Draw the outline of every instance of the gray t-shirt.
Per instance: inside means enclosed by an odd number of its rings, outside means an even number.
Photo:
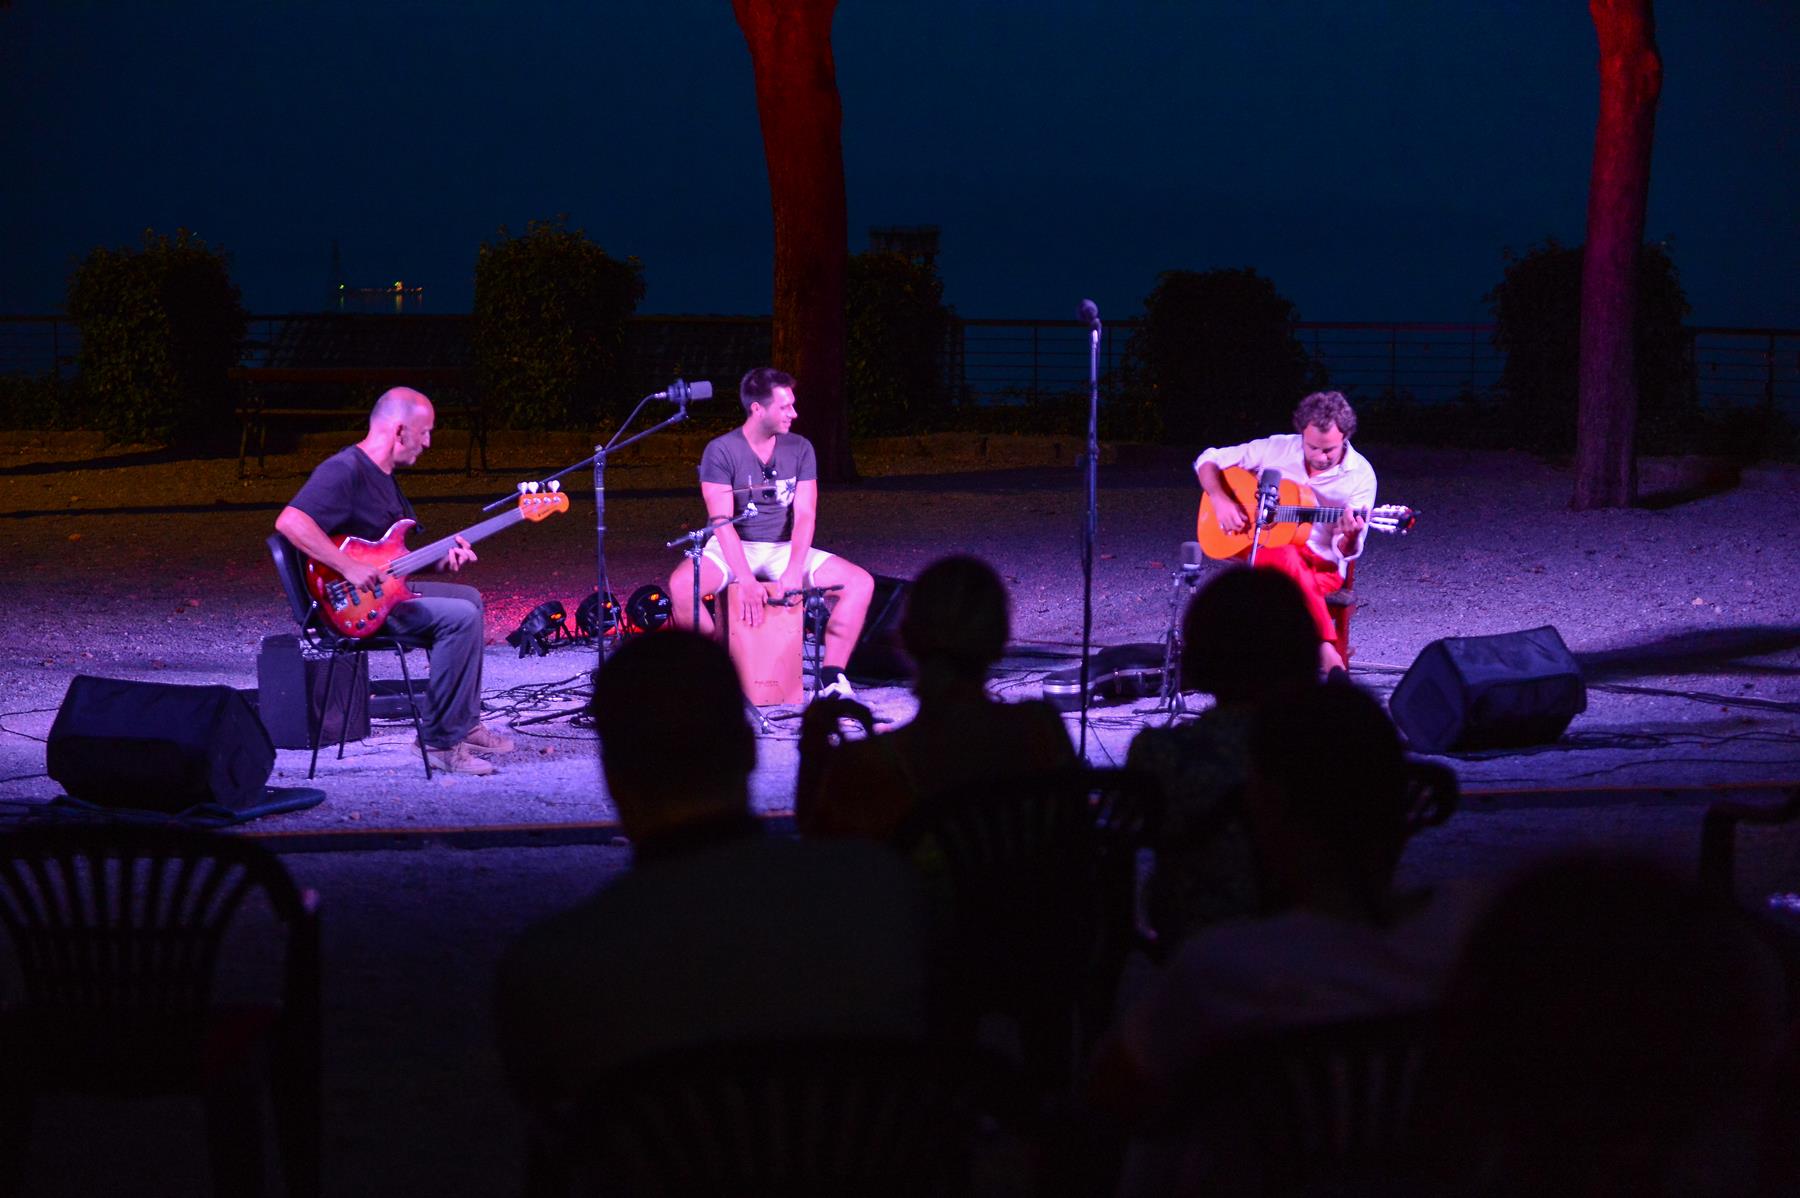
[[[780,543],[792,539],[792,505],[799,482],[817,480],[817,467],[813,448],[807,438],[791,433],[777,435],[767,463],[756,456],[740,428],[709,441],[703,453],[698,473],[700,482],[726,485],[734,488],[733,516],[742,514],[748,502],[754,502],[758,513],[737,526],[738,535],[743,541]]]

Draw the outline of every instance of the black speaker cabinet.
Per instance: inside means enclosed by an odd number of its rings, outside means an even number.
[[[46,756],[48,774],[73,797],[102,806],[179,812],[199,804],[214,803],[235,811],[261,804],[276,754],[267,732],[242,694],[228,686],[186,686],[81,676],[72,681],[49,734]]]
[[[358,652],[339,659],[331,683],[331,695],[324,693],[329,662],[302,657],[296,633],[264,636],[257,662],[258,686],[258,711],[273,743],[280,748],[310,748],[308,715],[322,720],[320,745],[333,745],[340,739],[361,740],[370,733],[370,688],[366,655]]]
[[[1427,753],[1522,746],[1554,741],[1587,705],[1585,689],[1576,661],[1553,626],[1482,637],[1446,638],[1432,642],[1420,653],[1389,699],[1390,712],[1413,750]]]
[[[863,630],[847,664],[846,671],[858,683],[898,680],[911,677],[912,666],[900,643],[899,625],[912,580],[876,574],[874,591]]]

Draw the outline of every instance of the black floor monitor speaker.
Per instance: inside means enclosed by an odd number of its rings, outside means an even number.
[[[1553,626],[1489,636],[1438,639],[1427,646],[1410,667],[1388,701],[1391,714],[1413,750],[1427,753],[1521,746],[1555,741],[1575,716],[1586,709],[1586,692],[1576,661]]]
[[[900,642],[899,626],[912,580],[876,574],[874,592],[860,637],[847,665],[847,673],[858,683],[905,679],[911,677],[912,665]]]
[[[360,741],[370,733],[371,693],[366,654],[345,654],[332,672],[328,661],[303,657],[296,633],[264,636],[257,660],[258,689],[257,710],[274,744],[281,749],[310,748],[310,719],[321,721],[320,745],[336,744],[340,738]],[[327,672],[332,674],[330,696],[325,690]],[[410,719],[402,697],[400,715]]]
[[[210,802],[235,811],[261,804],[276,752],[255,711],[238,691],[226,686],[187,686],[82,676],[73,679],[48,736],[46,772],[71,796],[101,806],[177,812]]]

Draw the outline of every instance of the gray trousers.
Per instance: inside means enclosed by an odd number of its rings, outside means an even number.
[[[480,591],[468,585],[408,578],[408,586],[421,597],[398,604],[389,615],[384,631],[428,651],[429,675],[426,710],[422,711],[424,742],[428,748],[447,749],[459,744],[480,722],[482,661],[484,642],[484,605]]]

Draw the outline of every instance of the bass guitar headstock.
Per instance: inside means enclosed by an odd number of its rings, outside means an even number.
[[[560,491],[560,481],[552,480],[547,484],[540,485],[536,482],[522,482],[518,484],[519,496],[519,510],[524,518],[535,522],[540,521],[555,513],[566,511],[569,506],[568,496]]]

